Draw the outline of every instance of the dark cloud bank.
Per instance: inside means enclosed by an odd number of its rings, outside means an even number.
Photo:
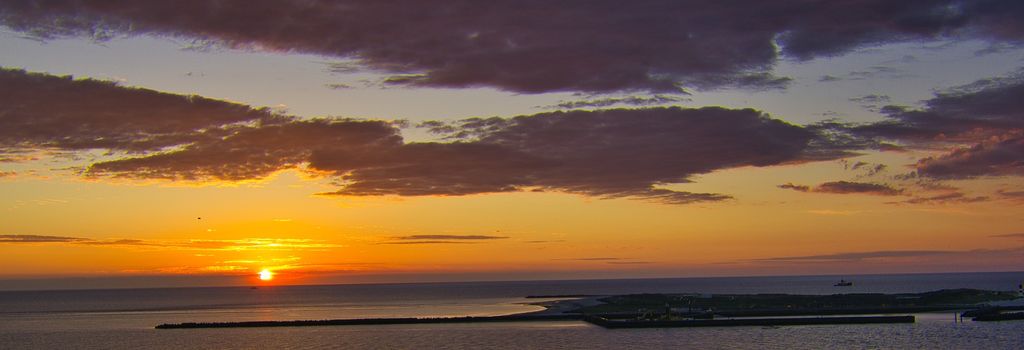
[[[530,190],[568,192],[604,198],[631,197],[667,203],[686,203],[727,199],[726,195],[674,191],[658,187],[664,184],[687,182],[690,176],[725,168],[744,166],[768,166],[810,158],[810,141],[817,136],[808,130],[776,120],[753,110],[654,108],[544,113],[512,118],[469,119],[433,128],[456,139],[446,143],[403,143],[396,127],[377,121],[334,120],[292,121],[283,124],[237,129],[223,138],[196,141],[179,150],[94,164],[86,171],[89,176],[202,180],[236,180],[261,177],[277,170],[295,167],[304,162],[309,169],[334,175],[344,187],[330,194],[364,196],[393,195],[459,195]]]
[[[1016,92],[1024,85],[1021,75],[984,81],[937,95],[923,110],[891,109],[890,120],[868,125],[822,124],[803,126],[789,124],[752,109],[700,108],[648,108],[553,112],[507,118],[473,118],[448,122],[425,122],[419,126],[442,137],[446,142],[405,142],[397,124],[383,121],[336,118],[299,119],[248,106],[195,96],[175,95],[92,80],[82,80],[4,69],[0,74],[0,153],[13,154],[39,148],[63,151],[103,150],[116,153],[114,159],[91,164],[82,174],[90,177],[200,181],[260,179],[282,169],[305,169],[334,179],[340,188],[326,195],[373,196],[463,195],[520,191],[554,191],[604,198],[632,198],[672,204],[719,201],[731,198],[725,194],[684,192],[668,189],[663,185],[686,183],[695,175],[742,166],[766,166],[842,158],[855,151],[883,146],[886,140],[925,144],[983,138],[977,145],[919,161],[914,177],[963,178],[990,175],[1022,175],[1024,115]],[[888,185],[834,180],[814,187],[789,184],[780,187],[809,192],[890,195],[904,194],[902,190]],[[917,202],[981,200],[983,196],[955,198],[929,198]]]
[[[956,143],[972,146],[917,162],[915,176],[942,179],[1024,174],[1024,74],[983,80],[939,93],[921,108],[881,106],[888,119],[863,126],[829,122],[806,126],[791,125],[751,109],[699,108],[651,108],[556,112],[505,118],[479,118],[423,125],[447,138],[448,142],[405,143],[396,125],[382,121],[329,118],[302,120],[230,102],[118,86],[113,83],[4,70],[0,72],[0,158],[37,148],[64,151],[104,150],[127,156],[93,164],[83,172],[86,176],[203,181],[257,179],[283,169],[304,168],[337,179],[340,195],[451,195],[519,191],[557,191],[604,198],[639,198],[667,204],[725,200],[729,195],[673,191],[662,185],[688,182],[693,175],[742,166],[764,166],[839,158],[858,150]],[[785,85],[787,79],[769,75],[771,67],[780,57],[803,59],[841,54],[855,48],[899,41],[972,38],[1004,43],[1020,43],[1024,37],[1024,2],[1007,0],[817,1],[544,1],[294,1],[246,0],[161,2],[157,1],[16,0],[0,2],[0,24],[42,39],[74,36],[101,39],[124,35],[169,36],[236,47],[301,52],[356,59],[359,67],[394,74],[389,83],[436,87],[491,87],[520,92],[680,92],[682,88],[769,88]],[[900,190],[883,185],[838,181],[804,188],[804,192],[895,194]]]
[[[745,0],[648,0],[644,1],[588,0],[553,1],[527,0],[288,1],[266,0],[181,1],[99,0],[12,0],[0,2],[0,24],[42,39],[72,36],[102,39],[125,35],[160,35],[242,48],[261,48],[358,59],[361,68],[394,74],[388,83],[440,87],[492,87],[526,93],[558,91],[610,92],[623,91],[679,92],[681,88],[739,87],[760,89],[784,86],[789,79],[770,75],[771,66],[781,57],[804,59],[841,54],[859,47],[902,41],[967,38],[1016,43],[1024,39],[1024,4],[1015,0],[865,0],[861,1],[801,0],[777,1]]]
[[[829,139],[809,129],[779,121],[753,109],[697,108],[655,108],[543,113],[509,118],[475,118],[451,122],[426,122],[424,127],[447,138],[448,142],[404,142],[397,125],[382,121],[329,118],[302,120],[228,102],[124,87],[92,80],[80,80],[5,69],[0,72],[0,86],[8,92],[0,96],[0,152],[10,153],[42,148],[65,151],[100,150],[124,152],[110,160],[94,163],[82,172],[87,176],[198,181],[259,179],[281,169],[304,168],[336,179],[341,189],[330,194],[361,196],[394,195],[457,195],[517,191],[557,191],[604,198],[628,197],[677,204],[728,199],[728,195],[667,190],[661,185],[688,182],[691,176],[721,169],[745,166],[765,166],[841,157],[847,152],[831,146]]]

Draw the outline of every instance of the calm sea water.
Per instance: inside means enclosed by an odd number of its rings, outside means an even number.
[[[853,287],[839,288],[831,286],[839,276],[759,277],[457,283],[269,287],[253,289],[243,287],[62,291],[0,292],[0,349],[97,348],[159,348],[163,349],[284,348],[561,348],[586,349],[653,348],[742,348],[761,349],[884,348],[915,349],[919,348],[1024,349],[1024,321],[989,323],[953,323],[953,313],[919,314],[916,324],[868,325],[609,330],[580,322],[553,322],[282,328],[156,330],[152,328],[159,323],[385,317],[496,315],[540,310],[523,296],[561,294],[619,294],[649,292],[682,293],[769,293],[820,294],[872,292],[886,293],[927,291],[948,288],[973,288],[1012,291],[1024,277],[1024,273],[961,273],[939,274],[841,276],[856,282]]]

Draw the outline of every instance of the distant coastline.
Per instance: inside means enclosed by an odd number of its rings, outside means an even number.
[[[893,314],[968,310],[997,320],[1003,311],[1024,310],[1024,304],[1017,292],[968,289],[953,289],[921,293],[881,294],[874,293],[819,295],[757,294],[742,295],[738,294],[714,295],[692,294],[643,294],[606,296],[556,295],[538,295],[531,298],[564,298],[559,300],[532,303],[546,308],[542,311],[500,316],[479,316],[412,318],[377,318],[279,321],[213,322],[191,322],[157,325],[157,329],[332,326],[420,324],[502,322],[524,322],[581,320],[609,328],[740,326],[763,325],[777,326],[788,325],[852,324],[875,323],[914,323],[914,316],[887,316]],[[1020,305],[994,307],[993,303],[1015,302]],[[1011,320],[1016,315],[1008,313],[1006,317]],[[824,316],[845,315],[840,317],[824,317]]]

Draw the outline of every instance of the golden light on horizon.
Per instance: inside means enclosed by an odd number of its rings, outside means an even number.
[[[259,272],[259,279],[263,281],[268,281],[273,279],[274,275],[271,271],[267,269],[264,269]]]

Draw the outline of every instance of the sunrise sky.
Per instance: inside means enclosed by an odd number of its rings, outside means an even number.
[[[1011,0],[693,1],[162,1],[12,0],[0,4],[0,289],[136,287],[389,282],[1024,270],[1024,20],[1024,2]],[[269,282],[258,279],[264,268],[275,275]]]

